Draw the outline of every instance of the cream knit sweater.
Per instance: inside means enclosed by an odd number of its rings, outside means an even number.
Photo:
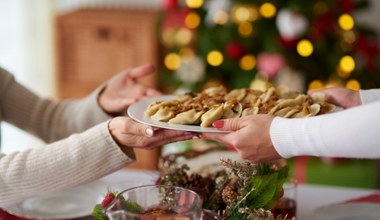
[[[109,116],[102,111],[97,104],[98,90],[82,100],[71,100],[60,102],[40,98],[30,91],[15,81],[14,77],[3,69],[0,68],[0,122],[5,121],[35,135],[50,144],[36,148],[30,148],[20,152],[16,152],[8,155],[0,154],[0,208],[21,201],[26,198],[44,192],[60,190],[80,185],[97,179],[105,175],[122,168],[135,159],[133,150],[122,152],[109,133],[107,125]]]

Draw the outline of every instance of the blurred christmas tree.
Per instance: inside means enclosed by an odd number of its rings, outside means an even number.
[[[222,84],[231,89],[235,88],[252,86],[257,87],[263,80],[269,80],[276,85],[286,84],[293,89],[303,91],[331,86],[345,86],[352,89],[380,87],[379,41],[375,32],[356,23],[353,15],[356,11],[368,9],[370,3],[366,0],[311,0],[305,1],[299,0],[163,0],[164,10],[160,20],[158,33],[160,38],[162,57],[160,71],[160,86],[163,91],[169,93],[179,89],[198,91],[206,87]]]

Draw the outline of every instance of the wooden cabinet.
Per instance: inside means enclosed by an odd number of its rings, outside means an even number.
[[[80,10],[57,16],[56,22],[57,56],[57,93],[59,98],[63,98],[80,97],[86,95],[114,74],[125,68],[129,68],[148,63],[156,63],[157,49],[156,34],[155,30],[157,11],[151,10],[136,10],[126,9],[120,10],[110,9],[106,10],[94,9],[89,9],[85,10]],[[144,83],[151,85],[155,85],[155,75],[147,79],[144,79]]]
[[[151,10],[111,9],[88,9],[75,11],[57,16],[55,25],[56,29],[57,73],[56,80],[58,99],[69,98],[75,98],[82,97],[88,94],[114,74],[124,69],[138,66],[144,64],[151,63],[156,64],[157,56],[157,42],[156,31],[157,11]],[[159,150],[148,151],[140,150],[136,150],[137,161],[128,167],[147,169],[157,169]],[[156,76],[152,75],[142,80],[142,83],[152,86],[156,86]]]

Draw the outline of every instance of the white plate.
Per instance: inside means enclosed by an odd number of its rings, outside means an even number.
[[[360,203],[355,203],[337,204],[320,208],[315,211],[309,216],[302,218],[308,220],[366,220],[371,220],[380,219],[380,204],[370,203],[366,203],[362,202]]]
[[[175,130],[179,130],[184,131],[205,133],[208,132],[227,133],[227,131],[222,131],[215,128],[209,127],[204,128],[199,126],[191,125],[181,125],[171,124],[164,122],[160,122],[152,120],[148,117],[146,117],[144,113],[148,106],[155,101],[172,99],[176,96],[172,95],[167,95],[165,96],[160,96],[152,98],[142,100],[138,102],[133,104],[129,107],[127,112],[129,116],[130,117],[135,120],[141,123],[157,127]]]
[[[48,193],[27,199],[20,203],[10,207],[4,208],[8,213],[20,217],[35,219],[53,220],[54,219],[68,219],[84,217],[91,215],[93,209],[100,197],[104,196],[107,191],[107,185],[105,181],[98,180],[89,184],[67,190],[62,192]]]

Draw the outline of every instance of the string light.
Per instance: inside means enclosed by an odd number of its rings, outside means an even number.
[[[175,32],[176,32],[174,28],[168,28],[164,30],[163,29],[162,36],[162,41],[165,46],[169,47],[174,45],[175,41]]]
[[[238,30],[241,35],[245,37],[247,37],[251,35],[253,31],[253,27],[251,23],[249,22],[243,22],[238,25]]]
[[[221,52],[216,50],[212,50],[214,51],[210,51],[207,56],[207,61],[210,65],[215,66],[220,66],[218,65],[222,64],[223,60],[223,56]]]
[[[250,55],[246,55],[241,58],[239,64],[242,69],[246,71],[252,70],[256,65],[256,60],[255,56],[248,54]]]
[[[357,80],[353,79],[349,80],[346,84],[346,88],[347,88],[358,91],[359,90],[361,89],[361,85],[360,84]]]
[[[347,72],[342,70],[342,69],[338,67],[337,70],[338,75],[342,78],[348,78],[351,74],[350,73],[352,72]]]
[[[301,56],[306,57],[310,56],[313,52],[314,49],[312,44],[309,40],[303,39],[305,40],[301,40],[297,45],[297,51]]]
[[[263,4],[262,4],[259,10],[261,15],[266,18],[270,18],[274,16],[276,13],[276,8],[273,4],[269,3],[265,3]]]
[[[186,5],[190,8],[199,8],[203,5],[204,1],[202,0],[186,0]]]
[[[219,11],[217,12],[216,12],[213,18],[213,19],[216,24],[223,25],[227,23],[228,21],[228,16],[227,12],[223,11]]]
[[[313,90],[320,89],[324,88],[324,85],[322,81],[320,80],[314,80],[311,82],[310,83],[308,87],[308,90]]]
[[[344,30],[348,31],[353,29],[354,25],[354,20],[352,16],[348,14],[343,14],[339,17],[338,22],[339,26]]]
[[[179,55],[175,53],[170,53],[165,56],[164,63],[167,69],[172,70],[176,70],[180,67],[181,63],[181,59]]]
[[[191,13],[188,13],[185,19],[185,24],[188,28],[193,29],[197,28],[199,26],[200,22],[200,16],[198,14],[194,12],[189,12]]]
[[[185,45],[189,44],[190,40],[191,42],[192,37],[192,33],[189,29],[185,28],[181,28],[177,31],[176,36],[176,41],[178,45]]]
[[[339,62],[339,68],[343,71],[348,73],[352,72],[355,68],[355,62],[353,58],[351,56],[347,55],[343,57],[342,57]]]

